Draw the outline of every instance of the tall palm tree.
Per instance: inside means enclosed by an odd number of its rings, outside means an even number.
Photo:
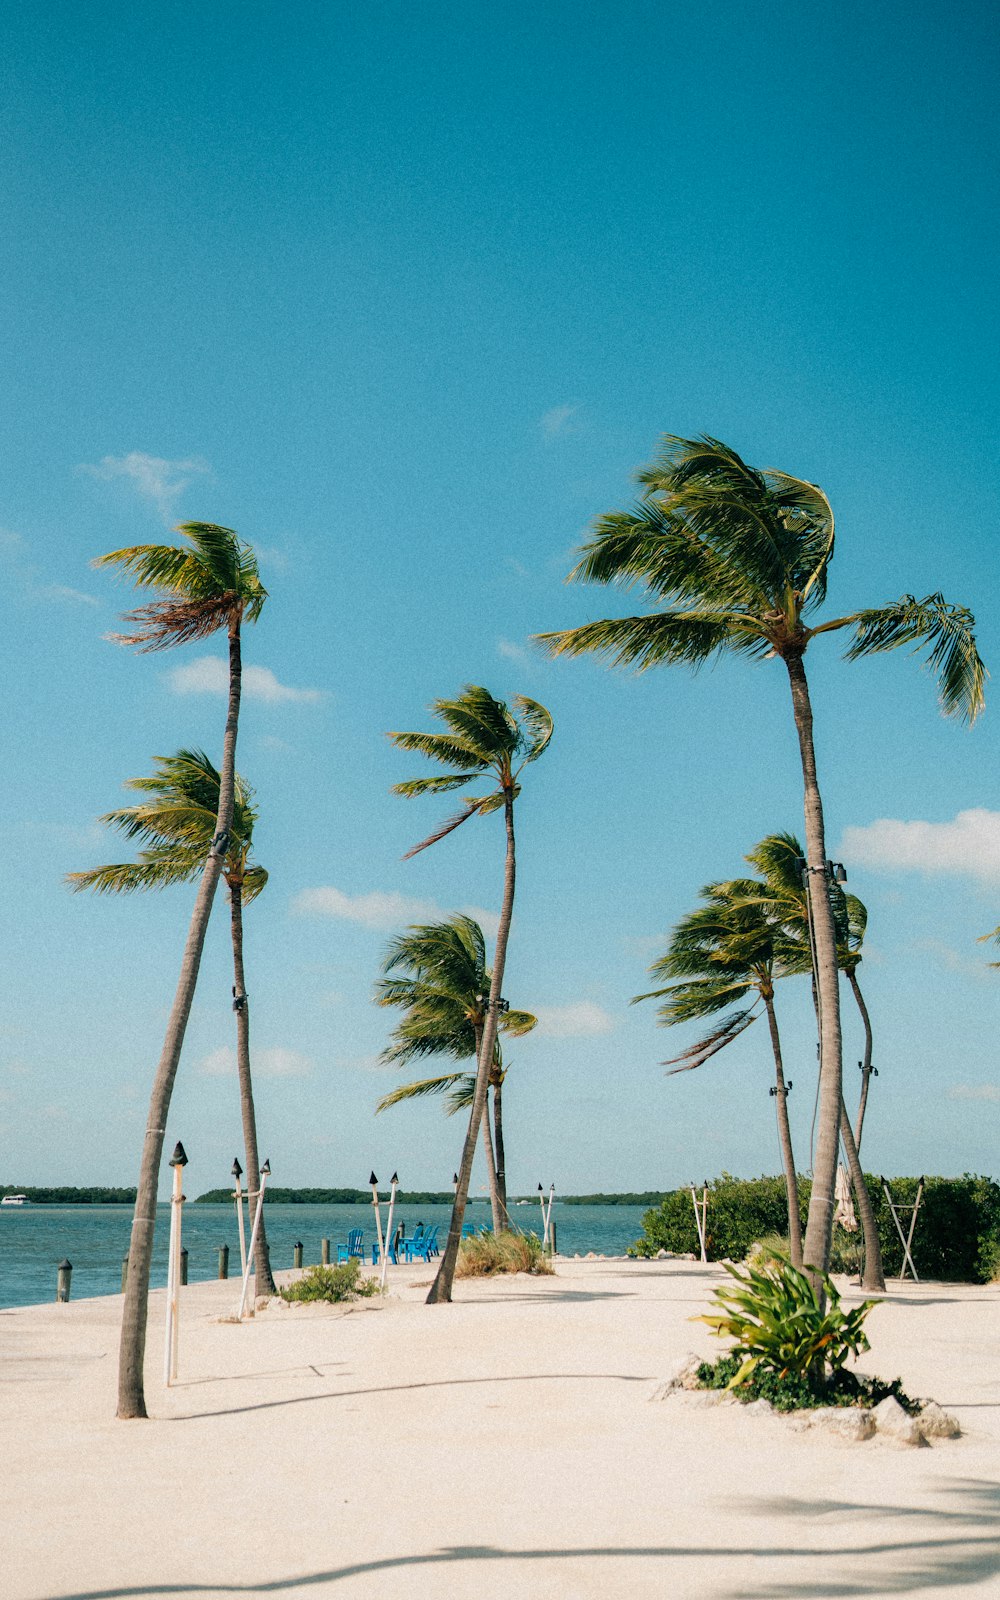
[[[817,623],[807,621],[824,599],[834,544],[834,516],[826,495],[815,485],[781,471],[751,468],[731,447],[709,437],[690,440],[668,435],[655,462],[638,476],[646,494],[633,509],[601,517],[572,577],[619,586],[641,585],[658,609],[642,615],[608,618],[540,637],[554,655],[597,653],[640,670],[659,664],[699,665],[718,653],[731,652],[757,660],[779,658],[787,672],[802,769],[808,865],[814,893],[821,1058],[820,1112],[813,1185],[804,1250],[805,1262],[818,1273],[829,1264],[842,1091],[841,1038],[835,925],[827,891],[827,861],[823,811],[813,744],[813,715],[803,658],[812,640],[823,634],[847,630],[849,660],[907,645],[927,648],[929,664],[938,676],[943,710],[972,721],[983,705],[985,670],[976,650],[973,615],[935,593],[920,601],[909,595],[882,607],[861,609]]]
[[[202,640],[225,628],[229,647],[229,689],[215,830],[203,867],[184,951],[178,983],[153,1084],[134,1211],[120,1345],[117,1416],[124,1419],[146,1417],[143,1375],[148,1293],[155,1223],[157,1191],[167,1113],[194,994],[209,916],[228,847],[235,793],[235,758],[241,691],[241,628],[244,620],[256,622],[267,598],[254,553],[233,530],[206,523],[185,523],[178,527],[188,546],[139,545],[116,550],[96,559],[94,566],[109,566],[159,597],[125,614],[132,631],[114,637],[120,642],[146,652]]]
[[[775,1069],[777,1120],[787,1196],[790,1256],[795,1265],[802,1266],[802,1240],[797,1181],[787,1107],[788,1087],[784,1076],[782,1052],[774,1001],[775,983],[783,974],[788,945],[780,924],[751,893],[762,886],[736,881],[709,885],[700,892],[704,903],[681,919],[670,936],[666,952],[649,967],[652,978],[672,981],[636,997],[633,1003],[647,999],[663,1000],[657,1014],[664,1025],[711,1017],[717,1019],[706,1036],[667,1063],[675,1073],[696,1069],[738,1037],[755,1021],[756,1006],[762,1003],[767,1017]]]
[[[450,1302],[477,1135],[481,1123],[497,1034],[504,969],[514,901],[516,873],[514,803],[521,790],[520,776],[526,766],[540,757],[552,739],[552,716],[537,701],[515,695],[512,709],[478,685],[467,685],[455,700],[435,700],[431,708],[448,729],[445,733],[392,732],[388,735],[399,748],[418,752],[450,769],[443,775],[414,779],[395,785],[393,791],[407,797],[448,792],[485,777],[492,783],[485,794],[464,798],[461,811],[407,853],[409,857],[440,840],[473,816],[503,810],[506,834],[504,886],[486,1014],[478,1053],[475,1096],[460,1164],[448,1239],[427,1303]]]
[[[485,942],[481,927],[473,918],[457,913],[439,924],[415,925],[390,944],[382,964],[383,977],[376,985],[375,998],[377,1005],[403,1007],[404,1013],[380,1059],[390,1065],[409,1065],[414,1059],[444,1055],[460,1060],[479,1055],[486,1017],[491,975],[486,964]],[[494,1231],[508,1225],[500,1089],[504,1077],[499,1037],[494,1046],[482,1119],[483,1144],[490,1176],[490,1189]],[[404,1100],[449,1092],[449,1114],[472,1107],[476,1076],[455,1072],[401,1086],[378,1101],[377,1113]],[[537,1019],[529,1012],[509,1010],[500,1015],[499,1032],[516,1038],[534,1029]],[[487,1095],[492,1087],[494,1098],[494,1135],[491,1139]]]
[[[144,796],[140,801],[105,814],[100,821],[144,845],[135,862],[106,865],[67,876],[73,891],[92,889],[99,893],[128,893],[197,880],[216,828],[220,782],[219,773],[204,752],[181,749],[175,756],[154,758],[156,770],[152,777],[127,780],[125,787]],[[233,812],[223,870],[229,893],[234,971],[233,1001],[237,1038],[237,1059],[248,1185],[248,1203],[252,1217],[260,1184],[259,1158],[249,1048],[249,1000],[246,992],[243,955],[243,907],[257,897],[269,880],[265,868],[251,860],[254,827],[258,817],[252,791],[237,772],[235,779]],[[276,1290],[270,1266],[263,1212],[256,1235],[255,1254],[257,1293],[274,1294]]]
[[[806,890],[801,867],[803,853],[799,841],[792,833],[778,833],[765,837],[745,858],[763,875],[762,893],[767,912],[781,922],[788,943],[787,964],[789,972],[807,973],[811,976],[814,1007],[820,1024],[814,936],[815,889]],[[877,1223],[846,1105],[841,1095],[840,1134],[864,1239],[863,1287],[880,1293],[885,1287]],[[861,958],[860,952],[867,921],[867,911],[861,900],[834,881],[829,884],[829,900],[835,925],[838,968],[843,971],[852,970],[854,994],[859,1001],[867,1033],[868,1058],[870,1062],[870,1022],[853,969]],[[865,1075],[859,1127],[863,1118],[868,1079]]]

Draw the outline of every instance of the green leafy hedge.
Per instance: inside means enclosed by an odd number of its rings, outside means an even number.
[[[1000,1185],[988,1178],[968,1175],[958,1178],[927,1177],[914,1238],[913,1257],[921,1278],[975,1282],[991,1281],[1000,1268]],[[784,1179],[775,1176],[741,1181],[725,1173],[708,1184],[707,1252],[710,1259],[744,1260],[751,1246],[766,1235],[787,1234],[787,1212]],[[661,1250],[697,1254],[699,1248],[690,1188],[674,1190],[643,1217],[643,1237],[630,1247],[630,1254],[649,1257]],[[868,1174],[868,1187],[876,1213],[886,1275],[897,1276],[903,1263],[903,1251],[878,1177]],[[849,1267],[858,1236],[836,1230],[835,1261]],[[896,1204],[914,1201],[918,1178],[892,1178],[891,1187]],[[804,1223],[811,1190],[809,1179],[798,1179],[800,1210]]]

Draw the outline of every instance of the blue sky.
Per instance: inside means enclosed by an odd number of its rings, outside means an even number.
[[[272,877],[246,928],[262,1144],[279,1182],[353,1185],[385,1166],[416,1187],[448,1184],[461,1133],[433,1104],[371,1116],[392,1078],[376,1067],[387,1019],[369,1003],[382,946],[413,915],[499,904],[503,827],[487,818],[408,863],[399,859],[442,809],[387,793],[418,768],[383,739],[385,729],[427,726],[427,702],[472,681],[548,704],[558,731],[520,801],[519,895],[505,990],[544,1025],[509,1054],[509,1169],[514,1188],[648,1188],[714,1173],[777,1170],[767,1042],[756,1027],[702,1072],[668,1080],[660,1063],[688,1040],[655,1029],[651,1007],[628,1007],[671,924],[766,831],[801,827],[800,783],[786,687],[776,663],[626,677],[589,662],[548,662],[529,635],[622,608],[616,596],[563,582],[591,519],[622,504],[662,433],[714,433],[756,462],[821,482],[838,514],[834,612],[937,589],[976,610],[983,656],[997,661],[997,22],[988,6],[740,4],[390,4],[22,6],[0,23],[4,446],[0,532],[8,669],[0,1096],[3,1181],[134,1182],[148,1093],[190,906],[186,891],[117,904],[67,895],[61,875],[116,855],[93,822],[157,753],[221,743],[220,645],[136,658],[104,640],[129,595],[87,564],[104,549],[166,538],[178,519],[223,521],[258,547],[272,599],[245,647],[249,665],[239,761],[260,800],[259,851]],[[929,677],[901,655],[849,667],[821,640],[809,657],[830,841],[871,913],[864,979],[880,1065],[864,1143],[875,1171],[994,1171],[1000,1104],[995,1052],[999,982],[976,938],[1000,921],[1000,804],[992,710],[969,732],[940,718]],[[167,1133],[187,1146],[193,1191],[223,1182],[238,1142],[225,910],[219,901]],[[814,1059],[806,993],[782,996],[798,1161],[807,1167]],[[847,1007],[849,1089],[861,1035]]]

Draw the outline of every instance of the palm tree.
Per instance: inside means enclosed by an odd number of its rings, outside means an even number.
[[[814,938],[815,891],[807,890],[803,881],[801,844],[792,833],[780,833],[767,836],[745,857],[762,875],[763,906],[782,924],[788,944],[787,961],[788,971],[811,974],[813,1001],[820,1024]],[[877,1221],[842,1093],[840,1119],[840,1133],[864,1238],[863,1287],[882,1293],[885,1286]],[[845,972],[861,960],[860,950],[867,922],[867,911],[861,900],[833,880],[829,886],[829,900],[835,925],[838,968]],[[852,986],[860,1004],[866,1031],[869,1062],[871,1038],[868,1016],[855,975]],[[858,1127],[863,1119],[868,1079],[865,1075]]]
[[[805,621],[824,600],[834,544],[834,516],[827,497],[817,486],[779,470],[751,468],[728,446],[709,437],[690,440],[667,435],[657,460],[638,477],[646,492],[634,509],[601,518],[572,577],[627,587],[640,584],[659,609],[642,615],[610,618],[540,636],[553,654],[597,653],[639,669],[678,662],[694,668],[719,653],[731,652],[757,660],[779,658],[787,672],[802,769],[808,869],[817,888],[814,899],[821,1056],[820,1112],[813,1187],[804,1250],[805,1262],[820,1272],[829,1262],[840,1119],[842,1074],[836,935],[828,892],[824,819],[813,744],[813,717],[804,663],[806,649],[819,634],[848,630],[847,658],[851,660],[903,646],[925,647],[939,680],[942,709],[971,721],[983,706],[985,670],[976,649],[973,615],[935,593],[920,601],[909,595],[885,606],[859,610],[815,624]]]
[[[787,1109],[787,1090],[774,999],[774,983],[782,976],[788,951],[781,924],[769,915],[753,891],[763,886],[737,881],[709,885],[700,892],[704,903],[684,917],[672,931],[666,952],[648,969],[656,980],[672,980],[664,986],[635,997],[634,1002],[653,998],[664,1001],[657,1013],[664,1025],[711,1017],[716,1019],[708,1035],[668,1062],[674,1073],[696,1069],[738,1037],[755,1021],[756,1006],[762,1003],[767,1017],[775,1068],[777,1120],[787,1195],[790,1255],[795,1266],[802,1266],[802,1240],[797,1181]]]
[[[75,892],[89,888],[99,893],[127,893],[197,880],[216,829],[220,780],[218,771],[204,752],[181,749],[175,756],[155,758],[154,776],[128,780],[125,787],[144,796],[139,802],[105,814],[99,820],[144,845],[135,862],[107,865],[68,875],[67,880]],[[249,1004],[245,984],[243,956],[243,907],[257,897],[269,880],[265,868],[250,860],[258,812],[249,785],[236,773],[233,812],[223,870],[229,892],[234,970],[233,1007],[236,1019],[238,1072],[247,1170],[249,1208],[252,1217],[260,1184],[258,1146],[249,1049]],[[263,1212],[255,1242],[256,1286],[259,1294],[274,1294],[276,1290],[270,1266]]]
[[[388,735],[399,748],[418,752],[450,769],[443,775],[411,780],[395,785],[392,791],[407,797],[448,792],[486,776],[494,783],[484,795],[463,798],[462,810],[406,854],[412,856],[448,835],[471,817],[503,809],[506,833],[504,887],[485,1019],[478,1053],[475,1095],[460,1165],[448,1240],[427,1303],[450,1302],[478,1130],[481,1123],[499,1021],[502,983],[514,900],[516,868],[515,855],[514,803],[521,790],[520,778],[525,766],[541,757],[553,734],[551,714],[537,702],[524,696],[514,696],[514,711],[479,685],[466,685],[458,699],[433,701],[432,710],[446,726],[446,733],[392,732]]]
[[[124,1419],[146,1417],[143,1372],[148,1294],[160,1164],[169,1103],[194,994],[208,920],[228,846],[235,794],[235,758],[241,690],[241,622],[257,620],[267,598],[253,551],[232,530],[206,523],[185,523],[178,528],[190,546],[137,545],[111,552],[95,560],[95,566],[110,566],[160,597],[125,614],[134,631],[114,637],[142,651],[155,651],[204,639],[225,627],[229,645],[229,689],[215,830],[203,867],[182,961],[179,979],[152,1088],[133,1220],[120,1346],[117,1416]]]
[[[479,924],[467,915],[457,914],[440,923],[412,926],[389,946],[381,969],[386,976],[376,985],[375,998],[378,1005],[403,1007],[404,1013],[381,1057],[388,1065],[407,1065],[415,1059],[443,1055],[457,1059],[478,1058],[484,1029],[491,975],[486,965],[485,941]],[[499,1039],[496,1038],[488,1083],[494,1094],[494,1139],[490,1134],[487,1094],[482,1120],[483,1145],[489,1171],[494,1231],[508,1225],[500,1092],[504,1074]],[[382,1098],[376,1108],[378,1113],[401,1101],[449,1091],[449,1114],[472,1107],[476,1076],[455,1072],[403,1085]],[[535,1027],[537,1019],[528,1012],[508,1010],[500,1015],[498,1031],[517,1038]]]

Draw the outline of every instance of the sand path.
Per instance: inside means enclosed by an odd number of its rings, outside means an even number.
[[[120,1297],[0,1312],[0,1432],[4,1465],[0,1516],[0,1594],[7,1600],[253,1596],[451,1600],[500,1592],[515,1599],[797,1600],[801,1597],[1000,1595],[1000,1291],[995,1288],[895,1285],[869,1321],[873,1350],[865,1365],[958,1413],[966,1437],[917,1451],[875,1442],[851,1447],[790,1432],[780,1421],[647,1399],[653,1381],[686,1349],[718,1353],[708,1330],[689,1321],[722,1273],[690,1262],[561,1261],[556,1278],[459,1284],[452,1307],[422,1305],[423,1268],[392,1268],[389,1299],[352,1308],[270,1308],[242,1327],[217,1320],[234,1309],[238,1284],[197,1284],[183,1292],[179,1384],[161,1387],[164,1294],[152,1296],[146,1397],[155,1421],[124,1424],[113,1421]]]

